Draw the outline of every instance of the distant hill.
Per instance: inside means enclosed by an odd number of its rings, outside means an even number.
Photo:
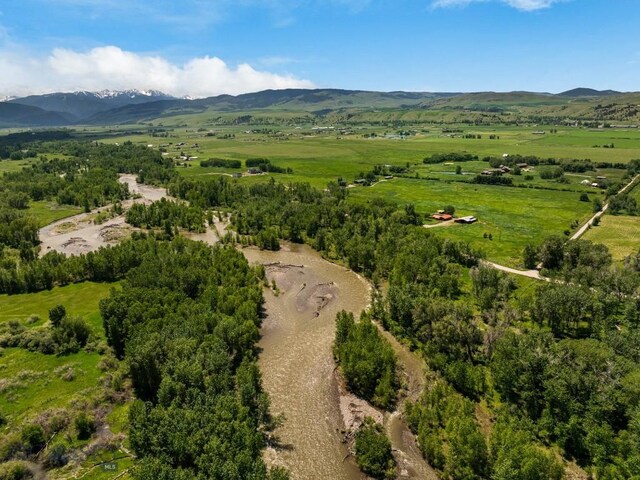
[[[615,95],[621,95],[622,92],[611,90],[605,90],[601,91],[593,89],[587,88],[578,88],[566,91],[557,95],[564,97],[599,97]]]
[[[67,114],[59,112],[47,111],[40,108],[26,105],[15,104],[6,102],[0,102],[0,127],[18,127],[63,126],[70,125],[75,122],[75,118]]]
[[[119,91],[106,90],[99,92],[92,92],[82,91],[67,93],[56,93],[41,95],[36,95],[20,98],[15,98],[8,101],[15,104],[28,105],[50,111],[60,112],[72,115],[78,120],[86,119],[98,113],[127,105],[140,104],[174,98],[161,92],[152,90],[148,91],[132,90]]]
[[[460,95],[456,93],[383,92],[357,91],[334,89],[286,89],[282,90],[269,90],[235,96],[223,95],[203,99],[162,101],[147,103],[143,105],[129,105],[94,115],[89,119],[90,123],[101,124],[128,123],[168,116],[182,115],[207,111],[216,112],[277,111],[294,111],[314,113],[322,115],[332,112],[346,110],[398,109],[417,108],[425,102]]]
[[[213,117],[229,114],[252,115],[258,113],[267,117],[299,113],[310,118],[320,117],[333,121],[368,121],[383,122],[392,119],[399,120],[406,112],[413,112],[408,118],[423,118],[423,112],[437,112],[444,121],[460,121],[461,115],[478,120],[494,121],[501,115],[515,115],[524,121],[557,121],[564,118],[594,121],[609,120],[635,122],[640,121],[636,106],[640,101],[640,94],[579,88],[558,94],[519,91],[509,92],[444,93],[414,92],[381,92],[334,89],[296,89],[270,90],[233,96],[223,95],[200,99],[179,99],[160,92],[139,90],[59,93],[26,97],[0,102],[1,126],[64,126],[72,124],[93,124],[97,125],[130,124],[164,118],[197,114],[209,114]],[[600,99],[607,97],[605,110],[600,104]]]

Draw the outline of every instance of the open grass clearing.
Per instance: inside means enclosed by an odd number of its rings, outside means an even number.
[[[583,239],[606,245],[609,249],[615,261],[621,261],[632,253],[636,253],[640,248],[640,217],[636,216],[616,215],[605,214],[601,218],[600,224],[596,227],[592,227],[584,234]]]
[[[0,295],[0,323],[16,319],[24,322],[32,315],[40,316],[40,321],[31,326],[43,325],[48,319],[48,313],[50,309],[59,304],[64,306],[68,314],[81,316],[89,322],[96,335],[104,336],[101,319],[98,309],[100,300],[108,296],[111,289],[118,286],[118,284],[86,282],[60,287],[55,287],[51,290],[35,293],[12,295]]]
[[[68,205],[59,205],[54,202],[43,200],[39,201],[30,202],[27,213],[32,216],[37,220],[39,226],[42,227],[54,222],[83,212],[80,207]]]

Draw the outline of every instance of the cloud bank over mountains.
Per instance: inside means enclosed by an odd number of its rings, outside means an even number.
[[[315,83],[289,75],[284,75],[257,69],[247,63],[231,66],[218,57],[195,57],[182,64],[175,64],[160,56],[144,55],[124,50],[116,46],[104,46],[81,52],[68,49],[55,49],[45,58],[33,58],[7,48],[0,51],[0,70],[3,74],[0,78],[0,95],[23,95],[65,91],[88,90],[88,91],[138,89],[152,89],[176,96],[204,97],[222,94],[237,94],[268,89],[297,88],[313,88]]]

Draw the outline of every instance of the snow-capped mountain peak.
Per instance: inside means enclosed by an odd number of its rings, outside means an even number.
[[[83,91],[74,92],[74,94],[79,95],[92,96],[100,99],[119,98],[154,97],[170,98],[170,96],[160,91],[151,89],[147,90],[130,89],[126,90],[107,90],[109,89],[95,92]]]

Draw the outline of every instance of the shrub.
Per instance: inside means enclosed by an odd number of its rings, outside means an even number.
[[[77,433],[77,438],[80,440],[85,440],[90,438],[93,433],[96,429],[95,420],[89,415],[85,412],[82,412],[75,418],[74,423]]]
[[[66,310],[64,306],[60,305],[57,305],[50,310],[49,311],[49,319],[52,325],[55,327],[59,326],[62,320],[66,315]]]
[[[17,457],[23,453],[24,449],[24,444],[22,440],[20,435],[18,433],[9,435],[4,438],[0,447],[0,461],[7,461]]]
[[[62,354],[76,352],[87,344],[91,333],[89,325],[82,319],[78,317],[65,317],[60,324],[54,331],[53,338],[57,348],[57,353]]]
[[[65,444],[61,443],[56,443],[48,449],[45,460],[45,465],[50,468],[58,468],[63,466],[68,463],[67,448]]]
[[[355,451],[356,461],[360,469],[365,473],[376,479],[391,479],[395,478],[395,461],[392,454],[390,441],[386,436],[381,425],[377,424],[371,417],[366,417],[363,424],[355,436]]]
[[[33,474],[29,469],[24,462],[15,461],[13,462],[8,462],[4,464],[0,465],[0,480],[20,480],[33,478]]]
[[[36,453],[41,450],[44,446],[46,442],[45,435],[44,431],[42,427],[38,425],[27,425],[22,429],[21,436],[22,441],[25,449],[27,453],[31,454]]]

